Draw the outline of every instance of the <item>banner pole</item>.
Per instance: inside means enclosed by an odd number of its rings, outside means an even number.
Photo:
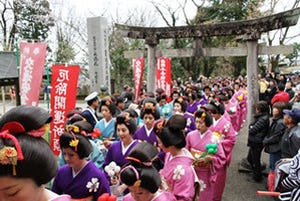
[[[46,84],[46,90],[45,88],[46,92],[46,97],[47,105],[48,113],[50,110],[50,89],[49,91],[50,87],[50,68],[48,64],[46,66],[46,75],[47,79]]]

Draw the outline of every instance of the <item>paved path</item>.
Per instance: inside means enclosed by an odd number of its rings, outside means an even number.
[[[248,182],[247,179],[250,175],[247,173],[242,173],[238,172],[238,164],[241,160],[247,156],[248,148],[246,145],[247,141],[247,137],[246,128],[242,128],[237,138],[237,142],[234,148],[232,162],[228,170],[225,190],[222,201],[272,201],[273,199],[272,197],[264,196],[260,196],[256,195],[256,190],[266,190],[266,176],[263,183],[259,184],[253,183]],[[264,162],[268,163],[268,154],[264,153],[263,154],[262,158]]]
[[[228,170],[227,179],[225,190],[222,201],[273,201],[272,197],[260,196],[256,195],[256,190],[265,190],[266,178],[264,178],[264,182],[260,184],[256,184],[248,182],[247,179],[250,175],[246,173],[242,173],[238,172],[238,164],[242,158],[246,157],[248,151],[248,147],[246,145],[247,139],[247,135],[246,130],[244,127],[240,132],[240,133],[237,137],[237,142],[234,148],[232,162]],[[5,108],[0,101],[0,114],[3,114],[4,109],[7,111],[15,106],[14,104],[10,103],[5,104]],[[83,101],[78,101],[75,107],[82,107],[82,108],[86,107],[86,103]],[[264,152],[262,157],[264,162],[268,163],[268,155]],[[48,105],[41,100],[39,106],[47,109]]]

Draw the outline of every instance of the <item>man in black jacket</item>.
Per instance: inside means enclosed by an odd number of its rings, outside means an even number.
[[[281,143],[281,153],[282,151],[281,157],[284,158],[292,158],[297,154],[300,147],[300,127],[298,124],[300,121],[300,109],[296,108],[295,108],[291,110],[283,110],[284,116],[284,123],[287,127],[283,136]]]
[[[267,102],[265,101],[260,101],[256,104],[255,109],[256,107],[256,113],[254,117],[254,121],[249,125],[248,138],[248,143],[249,149],[247,159],[252,168],[253,172],[253,176],[250,180],[249,178],[248,181],[253,182],[261,182],[262,180],[261,154],[263,149],[263,141],[268,132],[269,126],[269,107]]]

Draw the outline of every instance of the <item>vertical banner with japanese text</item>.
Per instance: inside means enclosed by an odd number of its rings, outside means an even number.
[[[132,60],[133,66],[134,79],[135,89],[135,100],[137,101],[139,100],[140,92],[142,84],[143,75],[144,69],[144,58],[137,58]]]
[[[20,42],[20,76],[19,80],[20,90],[21,104],[23,105],[38,106],[40,90],[44,69],[46,50],[47,44],[43,42],[39,43],[34,43]]]
[[[51,95],[51,114],[53,119],[50,125],[51,137],[50,144],[54,154],[58,155],[60,151],[59,140],[60,135],[64,132],[64,128],[66,120],[66,116],[69,111],[75,108],[76,104],[76,100],[77,84],[80,70],[80,66],[71,66],[57,65],[53,65],[52,69],[52,73],[51,88],[52,86]]]
[[[110,95],[111,91],[110,66],[111,66],[110,62],[109,53],[109,42],[108,38],[109,34],[109,29],[107,19],[103,17],[91,17],[87,19],[88,43],[88,48],[89,56],[88,60],[89,64],[89,75],[91,82],[91,90],[94,91],[100,92],[103,88],[107,88],[107,91]]]
[[[163,57],[159,57],[158,59],[157,57],[156,68],[156,89],[159,88],[163,89],[168,97],[171,95],[172,80],[171,69],[171,62],[169,58]]]

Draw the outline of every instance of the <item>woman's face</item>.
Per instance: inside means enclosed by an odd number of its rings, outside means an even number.
[[[105,118],[106,120],[110,120],[112,117],[112,115],[109,109],[106,105],[102,105],[101,110],[101,114],[102,112],[103,118]]]
[[[48,200],[43,186],[38,187],[32,179],[26,179],[7,177],[0,177],[0,200],[3,201],[46,201]]]
[[[129,131],[129,130],[125,124],[118,124],[116,130],[117,128],[117,135],[119,136],[120,140],[121,141],[125,144],[130,144],[132,141],[132,137]]]
[[[196,118],[195,121],[196,127],[200,132],[202,134],[206,132],[208,128],[207,127],[205,123],[205,120],[202,118]]]
[[[80,159],[78,154],[73,150],[70,148],[62,148],[62,153],[65,161],[71,168],[75,168],[79,166],[80,163],[81,165],[81,160],[83,159]]]
[[[155,196],[152,193],[145,189],[140,187],[129,186],[128,188],[131,194],[135,201],[148,201],[153,200],[151,199]]]
[[[173,109],[173,113],[181,113],[182,112],[181,105],[178,103],[174,103]]]
[[[144,121],[145,126],[146,124],[147,129],[151,129],[153,127],[155,119],[153,115],[151,114],[145,114],[143,119]]]

